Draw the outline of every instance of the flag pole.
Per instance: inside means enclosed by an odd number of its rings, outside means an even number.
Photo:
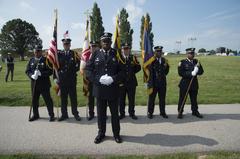
[[[55,19],[54,17],[54,23],[56,23],[56,26],[53,27],[56,27],[56,33],[57,31],[58,14],[58,10],[56,9],[54,9],[54,15]],[[57,100],[57,106],[56,104],[57,108],[57,117],[59,120],[59,99],[60,97],[57,91],[56,94],[57,92],[56,96]],[[56,68],[54,66],[54,69],[56,76],[59,82],[59,76]],[[58,52],[57,41],[57,34],[56,37],[56,49]]]
[[[90,16],[91,12],[88,10],[87,10],[83,13],[87,16],[87,20],[86,23],[87,21],[86,25],[87,39],[91,39],[89,37],[89,32],[90,20]],[[85,95],[86,101],[86,117],[88,120],[88,114],[89,108],[88,103],[89,91],[88,89],[88,93]],[[83,80],[84,82],[84,78],[87,78],[84,76],[86,76],[85,72],[83,72]],[[89,82],[87,86],[88,88],[89,86]],[[85,79],[85,81],[86,80],[88,79]]]

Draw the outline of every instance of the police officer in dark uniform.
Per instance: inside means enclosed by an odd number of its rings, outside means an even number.
[[[79,68],[80,62],[78,54],[70,49],[71,43],[71,39],[67,37],[67,38],[62,39],[64,50],[63,50],[58,53],[59,67],[58,72],[59,78],[59,82],[55,79],[54,81],[58,83],[60,87],[61,95],[61,109],[62,115],[59,119],[58,121],[62,121],[67,119],[69,118],[67,110],[68,100],[68,95],[69,95],[71,103],[71,107],[72,113],[77,121],[80,121],[81,119],[79,115],[79,113],[77,109],[77,94],[76,90],[77,78],[77,71],[79,71]]]
[[[9,81],[8,80],[9,73],[11,72],[11,81],[13,81],[14,67],[14,59],[11,54],[12,53],[8,53],[6,60],[7,68],[7,70],[5,78],[5,82]]]
[[[115,50],[111,48],[111,43],[112,43],[111,39],[112,35],[111,33],[105,33],[100,37],[102,49],[95,52],[87,63],[85,71],[88,78],[93,84],[93,96],[97,98],[97,105],[98,127],[99,131],[97,136],[93,142],[97,144],[102,142],[105,137],[106,127],[106,114],[107,106],[110,107],[112,127],[114,137],[117,144],[122,142],[120,135],[120,125],[118,111],[118,103],[119,87],[119,83],[124,77],[124,73],[122,70],[121,64],[118,61]]]
[[[202,66],[198,60],[196,59],[194,59],[195,53],[195,48],[190,48],[186,49],[187,54],[187,58],[180,61],[178,68],[178,73],[182,78],[179,84],[180,91],[179,93],[178,112],[179,112],[178,117],[180,119],[184,118],[182,114],[184,110],[184,105],[186,101],[185,95],[186,97],[187,90],[190,84],[190,88],[188,93],[190,96],[191,105],[192,115],[198,117],[198,118],[202,118],[203,116],[199,113],[198,108],[197,97],[199,85],[198,86],[198,81],[197,77],[198,75],[202,75],[204,71]],[[192,84],[191,82],[192,79]]]
[[[127,43],[123,44],[122,45],[122,57],[120,62],[124,63],[123,64],[123,68],[126,75],[123,82],[120,85],[119,105],[120,116],[120,120],[121,119],[125,118],[125,107],[126,95],[128,95],[129,107],[128,111],[129,115],[132,119],[137,120],[137,116],[135,114],[135,98],[136,86],[138,85],[136,76],[135,74],[141,70],[141,67],[138,61],[137,62],[137,57],[131,54],[131,46]]]
[[[95,115],[94,110],[94,103],[93,88],[93,84],[90,80],[88,86],[89,94],[88,99],[89,115],[88,119],[89,121],[93,119],[94,117],[94,113]],[[91,41],[90,44],[91,53],[94,54],[97,50],[101,49],[99,47],[99,42],[95,41]]]
[[[51,85],[49,76],[53,75],[52,74],[52,67],[49,65],[46,57],[42,56],[42,47],[41,45],[37,45],[34,50],[34,53],[35,57],[31,58],[27,65],[26,71],[25,71],[28,76],[31,80],[32,100],[33,111],[33,115],[29,120],[29,121],[33,121],[39,119],[39,113],[38,109],[39,105],[39,98],[41,94],[47,106],[48,112],[50,117],[49,121],[54,121],[55,119],[53,109],[53,103],[52,99],[50,95],[50,89]]]
[[[169,66],[168,61],[166,58],[162,57],[163,52],[162,51],[163,47],[161,46],[156,46],[155,48],[154,46],[155,54],[155,60],[151,63],[150,68],[150,78],[148,82],[148,88],[152,88],[152,92],[149,96],[148,101],[148,118],[151,119],[153,118],[153,114],[154,110],[155,102],[156,95],[158,94],[159,102],[160,116],[162,116],[164,118],[168,118],[168,117],[165,110],[165,104],[166,92],[166,88],[167,84],[166,77],[169,71]]]

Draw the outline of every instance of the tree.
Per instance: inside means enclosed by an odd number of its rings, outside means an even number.
[[[154,34],[152,32],[152,23],[150,17],[151,16],[147,13],[146,15],[147,21],[149,27],[149,31],[148,29],[150,36],[151,46],[153,46],[153,42]],[[141,38],[140,43],[140,48],[142,51],[142,40],[144,29],[144,24],[145,18],[146,17],[142,16],[141,21],[140,36],[140,40]]]
[[[14,19],[9,21],[2,27],[0,35],[0,47],[2,51],[9,51],[14,52],[20,55],[22,61],[23,59],[24,61],[24,53],[28,51],[29,50],[33,50],[34,46],[42,42],[40,38],[38,37],[39,33],[38,33],[33,25],[33,24],[27,22],[20,19]]]
[[[199,49],[198,53],[205,53],[206,51],[206,49],[202,48],[200,49]]]
[[[212,55],[216,54],[216,51],[215,50],[211,50],[208,52]]]
[[[216,49],[216,52],[219,53],[225,53],[226,52],[226,48],[224,47],[220,47]]]
[[[123,8],[120,12],[119,21],[120,19],[120,36],[121,36],[120,38],[121,44],[126,43],[126,42],[130,44],[131,47],[132,45],[132,39],[133,29],[131,29],[130,22],[128,20],[129,15],[128,14],[126,10],[126,9]]]
[[[91,36],[91,40],[96,41],[100,41],[100,37],[103,35],[105,28],[104,30],[102,19],[100,8],[98,6],[96,2],[95,2],[93,6],[92,13],[92,15],[90,17],[90,24]]]

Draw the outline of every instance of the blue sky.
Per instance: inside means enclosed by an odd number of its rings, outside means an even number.
[[[0,0],[0,28],[2,28],[3,24],[9,20],[16,18],[21,18],[33,24],[43,40],[43,44],[44,48],[48,48],[50,40],[52,36],[53,18],[53,11],[56,7],[59,13],[58,34],[59,44],[59,48],[62,48],[60,39],[61,40],[65,31],[69,30],[72,40],[72,48],[77,48],[82,47],[85,29],[86,16],[83,14],[87,9],[91,10],[94,2],[97,2],[101,10],[105,30],[113,33],[115,28],[114,19],[116,15],[121,8],[127,9],[129,16],[129,20],[134,31],[133,38],[133,49],[139,50],[140,30],[140,21],[143,14],[144,16],[147,12],[150,14],[153,25],[154,41],[154,45],[163,45],[165,51],[172,51],[178,49],[184,50],[187,47],[191,47],[192,45],[198,49],[202,47],[208,49],[214,49],[220,46],[224,46],[236,50],[240,50],[240,0],[94,0],[70,0],[66,1],[60,0]],[[196,40],[192,42],[188,39],[192,37],[196,38]],[[181,45],[176,43],[176,41],[181,41]]]

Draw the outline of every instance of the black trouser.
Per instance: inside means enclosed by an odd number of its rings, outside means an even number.
[[[190,88],[188,95],[189,93],[191,104],[191,108],[192,112],[194,112],[198,111],[198,107],[197,98],[198,90],[191,90]],[[183,101],[186,94],[187,89],[183,88],[180,88],[179,97],[178,108],[178,112],[181,111],[180,113],[182,113],[184,110],[184,106],[187,98],[186,97],[185,101]],[[182,110],[180,110],[181,108],[182,105]]]
[[[6,83],[8,80],[9,73],[11,72],[11,81],[13,81],[13,78],[14,66],[7,66],[7,70],[5,78]]]
[[[158,94],[159,102],[160,115],[161,114],[167,113],[165,111],[165,105],[166,91],[166,87],[161,87],[159,88],[153,88],[153,90],[152,94],[149,95],[148,102],[148,112],[149,114],[153,114],[154,113],[155,99],[157,94]]]
[[[71,103],[72,114],[75,116],[76,116],[80,113],[77,110],[77,100],[76,85],[70,85],[66,86],[61,86],[60,90],[61,92],[61,108],[62,116],[64,117],[68,117],[67,107],[68,103],[68,95],[69,95]]]
[[[89,83],[88,87],[89,93],[88,100],[89,114],[90,116],[94,116],[94,97],[92,93],[93,89],[93,87],[92,83]]]
[[[135,113],[135,97],[136,87],[128,87],[122,86],[121,88],[120,86],[119,92],[120,90],[119,99],[119,107],[120,115],[125,115],[125,108],[126,102],[125,104],[126,99],[126,95],[128,96],[128,100],[129,106],[128,111],[129,115],[134,115]]]
[[[32,98],[33,114],[34,116],[39,117],[39,113],[38,109],[39,105],[39,98],[41,94],[43,98],[47,107],[49,116],[52,117],[54,117],[53,107],[53,103],[52,99],[50,95],[50,89],[40,90],[42,89],[35,89],[34,92],[33,98]]]
[[[108,100],[97,98],[97,108],[98,122],[98,126],[99,132],[98,130],[98,135],[105,135],[106,129],[106,116],[107,106],[108,104],[110,109],[111,115],[112,129],[114,137],[119,136],[120,130],[120,123],[118,113],[118,99]]]

